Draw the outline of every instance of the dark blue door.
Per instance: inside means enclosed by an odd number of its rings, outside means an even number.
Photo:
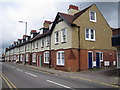
[[[96,54],[96,68],[100,68],[100,53],[98,51]]]
[[[92,68],[92,52],[88,52],[88,68]]]

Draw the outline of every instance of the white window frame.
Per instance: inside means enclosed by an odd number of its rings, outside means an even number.
[[[32,62],[36,63],[36,53],[33,53],[32,56]]]
[[[64,66],[65,64],[65,52],[63,51],[59,51],[55,54],[57,54],[57,60],[56,58],[57,62],[56,60],[57,64],[57,65]],[[62,53],[64,53],[64,59],[62,61]],[[58,54],[60,54],[60,60],[58,60]],[[59,64],[59,62],[60,62],[60,63]]]
[[[28,52],[26,55],[26,60],[28,63]]]
[[[41,48],[45,47],[44,46],[44,39],[41,39]]]
[[[38,49],[38,46],[39,42],[37,41],[36,40],[35,48]]]
[[[49,46],[50,42],[50,37],[48,35],[46,38],[46,46]]]
[[[45,64],[49,64],[49,51],[45,51],[47,52],[44,52],[44,62]]]
[[[20,61],[22,61],[22,57],[23,57],[21,53],[20,57]]]
[[[55,34],[55,44],[58,44],[59,42],[59,31],[56,31]],[[58,33],[58,41],[56,41],[57,35],[56,33]]]
[[[95,11],[91,10],[89,12],[89,17],[91,22],[97,22],[96,13]],[[92,15],[91,17],[91,12],[94,12],[95,17],[94,15],[95,19],[96,20],[93,20],[91,19]]]
[[[96,30],[92,29],[89,28],[85,28],[85,40],[94,41],[95,41],[96,38],[94,37],[96,37],[95,32],[95,31]],[[86,36],[86,30],[88,29],[89,31],[88,32],[89,36],[90,37],[86,38],[87,34]],[[93,30],[93,31],[94,36],[92,40],[91,37],[91,30]]]
[[[100,62],[103,62],[103,52],[99,52],[100,57],[99,55],[100,59]],[[102,57],[101,59],[101,55],[102,53]]]
[[[67,28],[63,28],[61,31],[61,42],[66,42],[67,40]],[[63,32],[65,29],[65,36],[64,38],[63,36]],[[64,39],[65,38],[65,41]]]

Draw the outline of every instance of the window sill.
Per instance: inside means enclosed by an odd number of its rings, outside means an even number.
[[[55,65],[58,67],[64,67],[66,65]]]
[[[58,45],[60,43],[55,43],[55,45]]]
[[[96,23],[98,21],[94,20],[90,20],[90,22]]]
[[[49,64],[49,62],[44,62],[44,64]]]
[[[46,47],[49,47],[49,45],[46,45]]]
[[[65,41],[64,41],[60,43],[62,43],[63,44],[67,42]]]
[[[91,41],[95,42],[95,40],[90,39],[86,39],[86,41]]]

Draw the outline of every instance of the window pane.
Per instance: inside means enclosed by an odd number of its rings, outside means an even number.
[[[89,29],[86,29],[86,38],[89,38]]]
[[[95,20],[95,12],[91,11],[91,20]]]
[[[94,32],[91,28],[91,39],[94,39]]]

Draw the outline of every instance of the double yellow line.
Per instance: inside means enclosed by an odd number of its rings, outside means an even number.
[[[2,73],[3,74],[0,74],[2,78],[11,90],[18,90],[14,84]]]

